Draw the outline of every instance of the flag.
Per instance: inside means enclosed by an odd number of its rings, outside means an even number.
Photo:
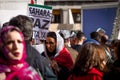
[[[30,0],[32,1],[29,3],[34,4],[34,0]]]

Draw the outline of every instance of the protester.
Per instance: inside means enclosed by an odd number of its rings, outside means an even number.
[[[102,28],[101,27],[97,29],[96,32],[98,32],[100,36],[102,36],[106,34],[106,31]]]
[[[114,57],[110,47],[109,46],[108,42],[109,38],[106,34],[105,34],[101,36],[101,40],[100,44],[102,45],[105,50],[107,57],[108,60],[107,63],[108,68],[110,68],[114,61],[113,57]]]
[[[106,73],[104,74],[103,79],[104,80],[120,80],[120,41],[117,41],[116,48],[115,50],[117,58],[113,64],[112,68]]]
[[[26,45],[27,57],[26,61],[30,64],[29,65],[33,66],[37,71],[39,73],[40,71],[42,75],[44,79],[45,80],[55,80],[57,79],[55,74],[54,74],[50,65],[50,63],[45,57],[41,56],[41,55],[35,48],[31,46],[30,40],[32,36],[33,32],[33,27],[32,20],[28,17],[24,15],[19,15],[15,17],[14,17],[9,21],[9,25],[13,25],[18,27],[19,28],[20,28],[24,35]]]
[[[1,43],[0,48],[1,53],[0,56],[0,73],[5,73],[5,77],[4,78],[6,79],[0,79],[3,80],[42,80],[42,76],[41,78],[38,73],[33,69],[35,68],[33,68],[27,64],[25,60],[26,58],[26,51],[25,47],[26,48],[23,35],[21,31],[16,27],[12,26],[7,26],[3,28],[2,29],[0,32],[0,45]]]
[[[101,41],[101,35],[97,32],[94,31],[90,33],[90,38],[96,40],[99,44]]]
[[[99,45],[101,40],[101,37],[99,33],[94,31],[90,33],[90,38],[87,38],[83,43],[83,44],[90,43],[94,43]]]
[[[101,28],[98,28],[96,32],[98,35],[99,33],[99,35],[101,39],[99,40],[98,38],[97,40],[100,44],[101,45],[104,47],[108,60],[107,64],[110,68],[112,66],[110,65],[114,62],[113,59],[113,55],[109,46],[108,45],[109,40],[109,36],[107,35],[105,30]]]
[[[71,47],[70,42],[70,31],[68,30],[58,30],[59,34],[61,35],[64,40],[65,46],[67,47]]]
[[[81,47],[81,50],[77,58],[74,66],[71,72],[71,74],[68,79],[69,80],[102,80],[103,72],[106,64],[107,58],[106,60],[106,55],[104,50],[102,46],[101,48],[101,46],[94,43],[88,43],[84,45]]]
[[[72,48],[75,44],[76,31],[75,33],[75,31],[71,31],[70,34],[70,44]]]
[[[48,32],[47,36],[46,37],[45,45],[46,49],[46,54],[45,52],[41,54],[45,55],[43,56],[48,56],[51,61],[52,66],[54,71],[57,75],[58,76],[58,80],[66,80],[69,74],[69,72],[73,66],[73,62],[71,56],[69,52],[65,47],[64,45],[64,41],[63,38],[58,34],[60,33],[55,32],[57,33],[53,32]]]
[[[68,30],[60,30],[59,33],[62,37],[64,40],[64,42],[65,46],[70,53],[70,54],[72,58],[74,64],[76,59],[76,58],[78,54],[78,52],[74,49],[71,47],[70,42],[70,31]]]
[[[111,52],[113,53],[113,60],[116,61],[117,60],[117,56],[116,52],[117,44],[118,44],[120,40],[118,39],[113,39],[110,43],[109,47],[111,48]]]
[[[83,32],[79,31],[78,31],[75,38],[75,45],[71,47],[74,49],[79,53],[80,51],[80,49],[83,44],[83,43],[86,39],[86,38]]]

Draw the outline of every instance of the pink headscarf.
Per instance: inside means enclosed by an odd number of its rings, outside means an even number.
[[[24,40],[24,37],[22,33],[17,27],[11,26],[6,26],[2,28],[0,32],[0,55],[3,55],[1,56],[3,57],[0,56],[0,64],[11,65],[19,64],[20,63],[24,63],[26,58],[26,54],[25,49],[26,51],[25,47],[26,48]],[[9,54],[9,52],[5,46],[5,42],[4,44],[6,33],[7,35],[9,31],[12,31],[10,30],[15,30],[19,32],[23,40],[23,44],[24,48],[23,51],[23,55],[21,59],[22,60],[13,60],[9,59],[8,52]]]
[[[17,27],[11,26],[5,26],[7,27],[3,27],[0,32],[0,73],[6,73],[6,77],[5,80],[17,80],[15,79],[20,80],[41,80],[41,78],[35,70],[36,69],[34,69],[27,64],[25,60],[26,60],[26,48],[23,34],[22,33]],[[19,60],[11,60],[8,55],[9,52],[5,46],[5,39],[6,35],[10,32],[8,31],[12,31],[14,30],[20,33],[21,36],[23,40],[23,48],[24,46],[22,58]],[[18,64],[22,63],[24,65],[21,67],[17,66],[13,66]]]

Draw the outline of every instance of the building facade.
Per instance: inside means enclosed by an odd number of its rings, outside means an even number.
[[[94,5],[96,7],[101,7],[108,6],[105,4],[108,4],[109,6],[112,6],[111,4],[113,4],[114,2],[118,2],[118,0],[108,0],[110,1],[106,0],[45,0],[44,4],[47,5],[52,6],[53,8],[53,18],[51,19],[51,23],[50,30],[66,29],[71,30],[81,30],[82,32],[82,10],[84,7],[88,8],[92,6],[93,6],[94,9]],[[110,5],[109,5],[109,3],[110,3]]]

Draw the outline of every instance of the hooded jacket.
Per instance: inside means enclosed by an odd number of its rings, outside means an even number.
[[[27,57],[26,61],[32,66],[39,72],[40,72],[43,77],[44,80],[57,80],[57,78],[55,74],[54,74],[52,69],[50,65],[50,62],[43,56],[41,56],[41,55],[35,48],[30,45],[30,41],[26,41],[26,47],[27,53]]]
[[[61,71],[57,72],[58,80],[60,79],[61,80],[66,80],[69,74],[69,71],[72,69],[73,65],[73,61],[71,56],[69,52],[65,46],[64,45],[64,41],[62,37],[56,32],[57,40],[56,50],[52,53],[53,54],[55,55],[49,56],[50,59],[56,61],[60,69],[60,70]],[[48,55],[50,54],[46,48],[47,51],[46,51]],[[45,53],[43,53],[41,54],[45,56]]]

